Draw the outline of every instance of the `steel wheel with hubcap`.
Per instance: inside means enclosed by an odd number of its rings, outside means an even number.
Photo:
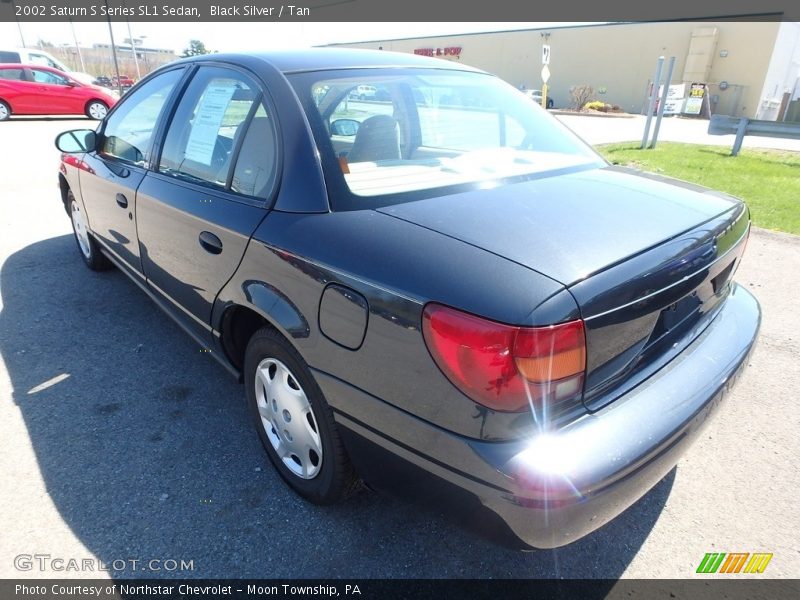
[[[78,245],[84,259],[89,260],[91,257],[91,250],[89,237],[85,215],[73,198],[70,204],[70,209],[73,228]]]
[[[74,197],[70,189],[67,193],[67,201],[75,239],[82,258],[87,266],[92,270],[99,271],[108,269],[112,266],[108,258],[101,253],[97,244],[91,236],[88,229],[88,223],[84,212]]]
[[[315,415],[306,395],[294,376],[284,364],[275,358],[265,358],[257,367],[255,377],[255,394],[261,421],[268,439],[276,453],[291,472],[304,479],[311,479],[317,475],[322,465],[323,451],[321,444]]]
[[[93,101],[88,104],[87,109],[87,116],[93,119],[97,120],[101,120],[105,118],[108,112],[108,108],[103,102],[97,101]]]
[[[244,373],[248,405],[260,439],[271,461],[284,480],[300,495],[317,504],[329,504],[345,498],[358,484],[358,479],[347,455],[335,424],[332,412],[305,362],[295,348],[274,328],[267,326],[260,329],[250,338],[245,354]]]

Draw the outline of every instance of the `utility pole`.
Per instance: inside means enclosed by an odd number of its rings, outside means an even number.
[[[141,79],[141,73],[139,65],[135,42],[131,32],[130,20],[126,19],[127,26],[131,48],[133,55],[137,76],[137,81]]]
[[[104,0],[106,8],[107,20],[109,31],[113,61],[117,80],[117,87],[121,97],[123,93],[120,79],[120,75],[117,58],[116,49],[108,4],[108,0]]]
[[[21,47],[26,47],[26,45],[22,31],[21,24],[17,15],[17,11],[16,4],[14,0],[0,0],[5,3],[11,2],[12,9],[18,29],[20,39],[21,43]]]
[[[78,42],[74,27],[74,23],[70,17],[69,21],[72,33],[75,46],[79,59],[81,67],[81,71],[86,72],[84,61],[82,55]]]

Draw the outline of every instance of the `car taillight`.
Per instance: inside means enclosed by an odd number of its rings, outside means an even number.
[[[582,391],[586,362],[585,334],[583,320],[577,320],[545,327],[521,327],[502,324],[431,302],[423,310],[423,335],[430,352],[437,364],[452,383],[473,400],[494,410],[503,411],[521,411],[532,405],[536,408],[546,404],[551,405],[579,398]]]

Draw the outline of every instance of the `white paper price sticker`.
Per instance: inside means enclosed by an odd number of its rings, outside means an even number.
[[[223,119],[236,88],[234,84],[229,85],[218,85],[207,88],[198,108],[194,123],[190,134],[185,153],[186,159],[206,165],[210,165]]]

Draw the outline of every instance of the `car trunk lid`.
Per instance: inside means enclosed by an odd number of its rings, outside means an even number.
[[[439,232],[479,247],[540,272],[568,286],[676,236],[730,209],[737,201],[689,184],[669,185],[660,178],[635,174],[619,168],[609,167],[550,177],[489,189],[388,206],[378,209],[384,213]]]
[[[742,253],[750,218],[746,207],[736,199],[697,186],[657,176],[640,174],[611,166],[486,190],[385,207],[378,210],[471,244],[526,266],[563,284],[575,298],[586,325],[587,357],[584,402],[591,410],[608,403],[676,355],[705,327],[728,292],[728,283]]]

